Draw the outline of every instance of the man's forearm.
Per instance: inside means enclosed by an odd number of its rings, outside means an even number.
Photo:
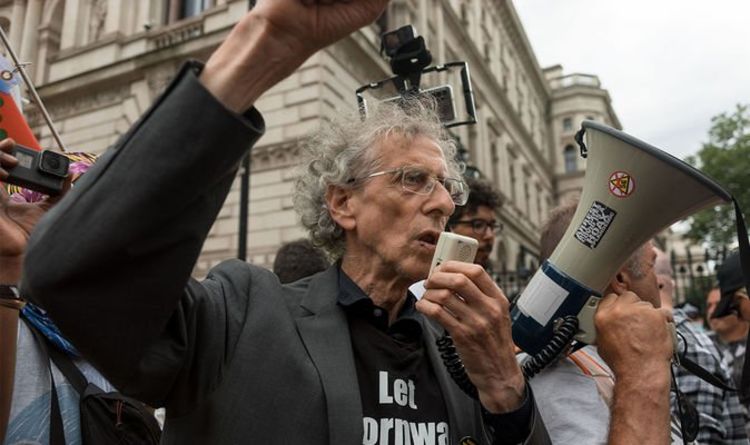
[[[652,444],[668,444],[670,440],[670,417],[669,400],[670,378],[669,362],[653,364],[642,368],[632,375],[626,375],[619,377],[615,384],[610,424],[609,445]]]

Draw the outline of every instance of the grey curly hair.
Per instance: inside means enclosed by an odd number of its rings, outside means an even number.
[[[326,206],[325,196],[329,187],[353,188],[360,186],[360,182],[351,180],[364,177],[380,168],[380,160],[374,147],[386,137],[395,134],[411,140],[419,136],[425,136],[434,140],[440,147],[446,160],[449,176],[459,178],[462,172],[462,166],[456,159],[456,143],[445,130],[434,111],[434,105],[417,100],[410,100],[397,104],[381,104],[363,121],[358,114],[337,119],[325,125],[302,145],[303,160],[302,167],[295,184],[293,202],[302,224],[309,231],[312,242],[323,249],[332,260],[338,260],[344,253],[344,232],[331,217]]]

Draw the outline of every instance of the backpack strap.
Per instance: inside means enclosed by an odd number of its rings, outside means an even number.
[[[4,440],[10,418],[10,414],[14,384],[16,360],[19,313],[24,304],[23,300],[19,297],[16,286],[0,285],[0,440]]]
[[[49,353],[48,341],[40,331],[31,323],[22,318],[27,327],[31,330],[39,346],[42,359],[47,363],[49,372],[51,385],[50,401],[50,424],[49,428],[50,440],[49,445],[66,445],[64,431],[58,396]]]
[[[84,375],[73,362],[67,354],[53,346],[48,349],[49,357],[51,360],[62,373],[79,395],[79,397],[82,397],[88,385],[88,381]],[[42,334],[38,330],[37,331],[41,336]],[[27,323],[27,325],[31,325],[31,323]]]

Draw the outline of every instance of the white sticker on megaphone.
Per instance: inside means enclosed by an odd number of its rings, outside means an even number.
[[[558,309],[569,295],[569,292],[554,281],[545,274],[542,269],[539,269],[532,278],[516,304],[519,310],[527,316],[532,318],[543,326],[547,324]]]

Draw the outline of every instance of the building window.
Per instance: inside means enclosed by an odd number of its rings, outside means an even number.
[[[575,172],[577,169],[577,154],[575,149],[573,145],[567,145],[564,149],[564,158],[565,172],[568,173]]]
[[[180,20],[198,15],[205,10],[212,6],[213,6],[214,0],[167,0],[167,21],[170,23]]]
[[[566,117],[565,119],[564,117],[562,124],[564,132],[565,131],[571,131],[573,130],[573,126],[572,119],[568,117]]]

